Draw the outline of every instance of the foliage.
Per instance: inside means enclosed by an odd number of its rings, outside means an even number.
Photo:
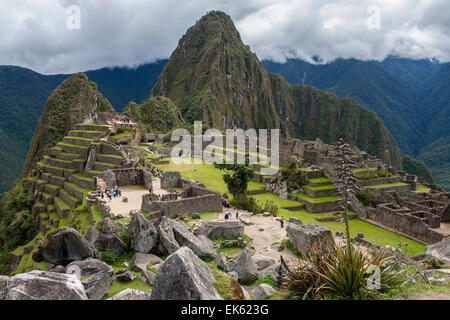
[[[358,191],[356,194],[357,199],[362,202],[364,206],[368,206],[371,205],[372,201],[375,201],[377,198],[377,194],[367,189],[365,189]]]
[[[332,147],[336,154],[335,159],[336,157],[335,164],[337,166],[333,169],[335,173],[336,179],[334,181],[337,187],[337,192],[343,197],[339,202],[339,208],[344,219],[347,240],[350,239],[350,233],[348,220],[348,207],[355,195],[359,188],[356,183],[357,177],[353,171],[354,168],[356,168],[356,164],[352,158],[353,153],[349,144],[344,143],[344,139],[339,139],[339,141]],[[349,251],[351,250],[350,241],[347,242],[347,247]]]
[[[102,261],[106,262],[108,264],[114,264],[119,260],[119,256],[116,255],[112,250],[108,248],[104,251],[102,251]]]
[[[295,190],[299,190],[302,186],[306,185],[307,181],[306,175],[304,171],[298,169],[295,161],[290,161],[286,168],[282,169],[281,172],[281,180],[287,184],[288,192],[291,192]]]
[[[248,182],[253,178],[254,174],[254,170],[248,167],[249,165],[249,160],[247,157],[244,164],[238,164],[235,158],[234,163],[230,164],[226,163],[214,163],[215,168],[217,168],[223,172],[224,170],[223,179],[227,186],[229,191],[233,196],[235,198],[241,197],[245,197],[247,192]]]
[[[253,197],[239,196],[240,197],[235,197],[231,202],[231,203],[235,208],[243,210],[254,213],[254,214],[258,214],[263,212],[263,209]]]
[[[261,284],[266,284],[272,286],[270,287],[275,287],[277,282],[275,278],[271,275],[266,275],[266,276],[258,278],[256,281],[249,285],[252,286],[257,286]]]
[[[323,250],[312,250],[309,255],[298,261],[296,265],[292,268],[288,268],[285,275],[282,286],[287,292],[290,297],[297,299],[319,299],[330,296],[343,299],[365,299],[374,297],[374,295],[388,290],[399,285],[400,278],[399,273],[396,269],[395,258],[385,250],[371,256],[360,249],[354,248],[348,251],[347,247],[342,248],[337,245],[333,245]],[[372,290],[368,287],[368,283],[372,283],[370,276],[374,274],[374,267],[380,269],[379,290]]]
[[[262,208],[262,212],[267,212],[271,213],[272,216],[277,216],[279,212],[279,209],[277,205],[271,200],[266,200],[266,201],[263,207]]]

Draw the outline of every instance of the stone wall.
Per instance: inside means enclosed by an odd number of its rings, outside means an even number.
[[[151,173],[147,169],[137,168],[128,168],[124,169],[113,169],[112,171],[115,175],[116,182],[118,186],[135,185],[145,185],[146,189],[152,187],[152,178]]]
[[[425,223],[423,218],[410,214],[410,210],[406,208],[402,210],[397,210],[390,207],[390,204],[382,204],[377,206],[376,211],[368,211],[368,217],[373,220],[383,224],[398,231],[425,242],[431,244],[441,241],[444,237],[442,234],[433,230]]]
[[[178,200],[166,201],[151,201],[150,194],[143,195],[142,200],[142,205],[141,210],[147,212],[163,211],[163,214],[171,218],[175,218],[178,213],[189,213],[211,211],[219,212],[222,211],[221,195],[219,193],[206,189],[195,186],[187,186],[183,192],[183,196],[194,195],[191,197],[184,197]]]
[[[161,187],[162,189],[179,188],[183,187],[183,181],[182,183],[181,173],[177,171],[167,171],[165,172],[164,172],[161,178]]]

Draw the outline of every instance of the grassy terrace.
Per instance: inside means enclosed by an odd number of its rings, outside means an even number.
[[[321,183],[330,182],[331,184],[331,180],[326,177],[319,177],[321,178],[316,178],[308,179],[308,182],[315,183]]]
[[[416,191],[425,192],[429,192],[430,190],[430,188],[428,188],[420,184],[417,184],[416,189]]]
[[[352,169],[353,172],[364,172],[370,170],[376,170],[379,168],[375,167],[371,167],[367,169],[365,168],[360,168]]]
[[[408,184],[402,183],[398,182],[400,183],[384,184],[378,185],[374,185],[364,186],[367,188],[386,188],[391,187],[404,186]]]
[[[305,200],[309,202],[316,203],[327,202],[337,200],[341,198],[341,196],[332,196],[318,197],[314,198],[302,193],[296,193],[295,195],[302,200]]]
[[[70,210],[70,206],[63,200],[59,197],[55,197],[55,201],[58,207],[62,210]]]
[[[327,185],[325,185],[313,187],[309,186],[303,186],[306,188],[313,190],[330,190],[335,188],[335,185],[331,184]]]
[[[351,234],[353,238],[358,232],[362,232],[367,239],[380,245],[389,245],[397,248],[399,244],[408,244],[407,251],[409,255],[421,254],[425,252],[425,245],[405,237],[386,230],[359,219],[350,220]],[[171,162],[169,164],[157,165],[160,168],[167,171],[180,171],[183,177],[189,179],[199,181],[205,184],[209,188],[221,192],[227,192],[227,188],[222,179],[222,173],[211,164],[182,164],[178,165]],[[284,207],[292,207],[301,205],[300,202],[286,199],[280,199],[276,194],[266,193],[251,196],[263,205],[267,199],[273,201],[279,208],[279,215],[288,219],[292,217],[298,218],[305,223],[319,223],[325,225],[330,228],[333,232],[338,231],[344,232],[344,224],[333,222],[318,222],[315,218],[331,217],[333,212],[323,213],[310,213],[303,209],[294,211],[290,211],[286,209],[281,209]],[[296,194],[301,198],[313,202],[329,201],[339,199],[340,196],[312,198],[302,194]],[[216,212],[204,212],[199,214],[203,220],[208,221],[216,219],[220,213]],[[260,183],[249,182],[249,189],[260,188],[264,187],[264,184]],[[308,180],[311,182],[331,182],[328,178],[323,177]]]
[[[83,175],[85,174],[81,173],[76,173],[72,175],[75,176],[83,180],[90,181],[94,181],[94,179],[92,178],[90,178]]]

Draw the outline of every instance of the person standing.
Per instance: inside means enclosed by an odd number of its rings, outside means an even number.
[[[227,220],[228,222],[229,215],[228,210],[225,214],[225,218],[224,216],[226,222]]]
[[[236,218],[237,220],[239,216],[239,212],[236,208]]]

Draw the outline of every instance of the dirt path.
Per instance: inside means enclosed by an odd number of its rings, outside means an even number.
[[[111,198],[113,199],[109,201],[105,195],[105,199],[113,214],[116,215],[120,214],[124,217],[130,217],[130,211],[133,210],[140,211],[142,202],[142,195],[147,194],[149,191],[143,186],[137,185],[135,186],[124,186],[120,187],[122,193],[122,197]],[[128,202],[123,202],[123,198],[125,195],[128,199]]]
[[[280,223],[275,217],[270,216],[266,217],[261,215],[255,215],[250,218],[253,225],[246,225],[245,228],[244,233],[253,239],[252,245],[255,249],[255,254],[261,254],[272,258],[276,261],[279,261],[281,254],[286,261],[296,260],[297,258],[289,249],[285,248],[280,253],[277,249],[279,247],[271,244],[276,243],[280,244],[282,240],[287,239],[286,228],[286,222],[283,229],[281,228]]]
[[[425,293],[421,293],[415,294],[405,299],[395,299],[398,300],[450,300],[450,294],[446,293],[430,292],[423,292]]]

